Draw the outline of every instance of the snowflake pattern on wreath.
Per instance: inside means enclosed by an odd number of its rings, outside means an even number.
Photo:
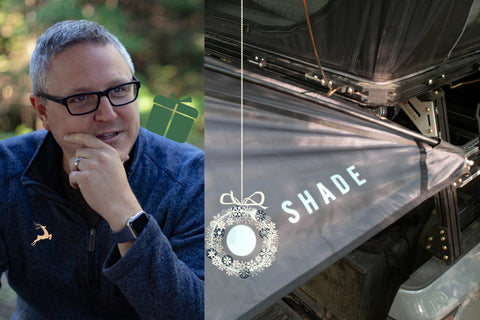
[[[206,230],[206,255],[216,267],[230,276],[237,276],[243,279],[255,276],[269,267],[275,259],[278,245],[278,236],[275,225],[269,216],[267,216],[264,210],[252,208],[253,207],[237,205],[231,208],[224,210],[213,218]],[[262,241],[262,246],[258,255],[247,261],[242,261],[235,259],[224,250],[223,241],[227,228],[236,225],[244,223],[255,226]]]

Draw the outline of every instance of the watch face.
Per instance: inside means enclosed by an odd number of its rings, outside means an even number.
[[[135,236],[137,236],[141,233],[145,226],[148,222],[148,217],[146,213],[144,212],[143,212],[138,216],[130,223],[132,228],[135,233]]]

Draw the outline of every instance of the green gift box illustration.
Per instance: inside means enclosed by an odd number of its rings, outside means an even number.
[[[181,143],[186,141],[194,122],[198,116],[198,110],[191,106],[184,104],[192,102],[191,97],[179,100],[173,93],[172,98],[160,95],[156,96],[153,101],[154,103],[146,124],[147,129],[153,132],[166,137],[170,139]]]

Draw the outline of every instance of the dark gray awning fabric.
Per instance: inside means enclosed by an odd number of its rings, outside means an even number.
[[[389,129],[361,120],[354,116],[329,109],[328,104],[344,106],[345,110],[357,110],[353,106],[327,98],[317,103],[246,81],[244,85],[244,192],[241,198],[240,135],[240,82],[238,78],[207,69],[205,73],[206,107],[205,149],[206,153],[206,208],[205,212],[206,230],[206,319],[223,319],[250,318],[343,256],[406,213],[415,206],[450,184],[466,170],[462,150],[444,143],[434,147]],[[230,265],[230,273],[215,265],[210,251],[209,232],[231,258],[237,261],[261,261],[262,233],[251,223],[251,228],[256,234],[255,250],[248,256],[238,256],[230,252],[226,237],[235,225],[233,201],[220,201],[221,195],[231,193],[240,202],[253,194],[251,201],[244,201],[243,212],[253,209],[262,212],[260,205],[267,207],[263,212],[274,225],[277,238],[274,244],[276,251],[270,265],[259,272],[238,276],[235,265]],[[231,220],[223,220],[222,228],[211,229],[220,216],[227,217],[232,214]],[[263,192],[265,198],[262,204],[257,192]],[[358,113],[368,117],[361,109]]]
[[[324,66],[335,72],[342,73],[376,82],[384,82],[414,75],[456,59],[462,58],[480,50],[480,0],[453,1],[433,0],[368,0],[364,1],[350,0],[331,0],[318,2],[308,1],[314,37],[320,59]],[[314,53],[303,13],[302,1],[290,0],[254,0],[244,2],[244,23],[246,30],[244,34],[244,42],[246,46],[258,47],[276,54],[316,65]],[[229,1],[212,1],[206,3],[206,31],[232,39],[240,39],[239,17],[240,13],[239,2],[228,4]]]

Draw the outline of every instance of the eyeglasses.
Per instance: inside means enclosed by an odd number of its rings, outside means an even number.
[[[101,97],[106,96],[108,99],[111,105],[116,107],[128,104],[136,100],[138,96],[138,91],[140,87],[140,81],[133,77],[134,81],[129,82],[112,87],[103,91],[95,92],[91,92],[76,94],[62,98],[42,93],[36,94],[39,96],[63,105],[65,106],[70,114],[76,116],[91,113],[97,110],[99,106]]]

